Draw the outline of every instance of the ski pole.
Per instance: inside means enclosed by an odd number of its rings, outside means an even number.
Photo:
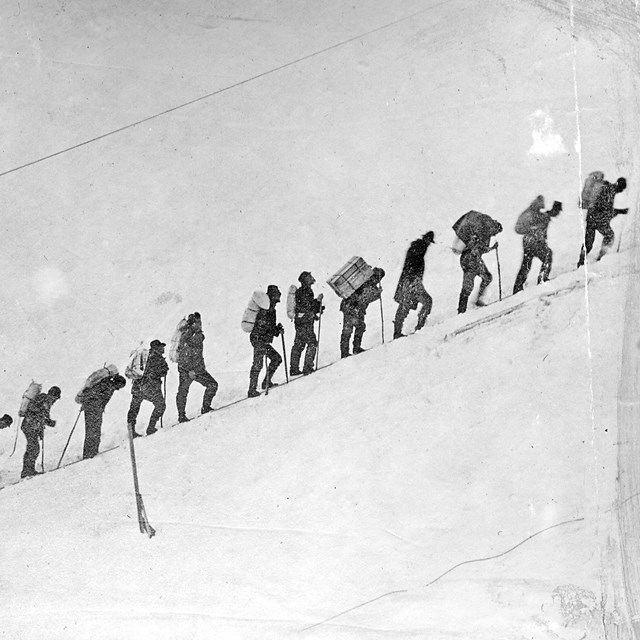
[[[42,473],[44,473],[45,453],[45,436],[44,427],[43,425],[42,440],[42,454],[41,465]]]
[[[499,289],[499,299],[501,302],[502,298],[502,293],[501,272],[501,268],[500,263],[497,242],[495,248],[496,256],[498,273]]]
[[[283,359],[285,371],[285,375],[287,384],[289,383],[289,376],[287,362],[286,352],[286,348],[284,336],[284,330],[281,334],[282,341],[283,355]]]
[[[319,360],[320,346],[321,324],[322,314],[322,310],[321,310],[319,315],[318,336],[316,358],[315,368],[318,369]]]
[[[268,395],[269,391],[270,381],[270,377],[269,372],[267,355],[265,354],[264,358],[265,368],[265,395]]]
[[[63,451],[56,469],[59,469],[73,434],[82,412],[82,408],[81,408],[71,430],[71,431]]]
[[[16,433],[14,441],[13,448],[9,457],[13,456],[16,450],[18,436],[20,429],[21,419],[18,419],[17,424]]]
[[[382,298],[382,292],[380,295],[380,304],[381,320],[381,324],[382,344],[386,343],[385,342],[384,329],[384,316]]]

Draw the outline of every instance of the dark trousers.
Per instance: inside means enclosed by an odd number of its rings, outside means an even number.
[[[98,408],[91,408],[85,405],[84,409],[85,427],[85,436],[83,452],[83,459],[91,458],[98,455],[101,437],[101,428],[103,420],[103,415],[104,411]]]
[[[189,389],[192,382],[196,382],[205,387],[202,404],[202,411],[205,412],[211,410],[211,403],[217,392],[218,384],[216,380],[205,370],[196,371],[193,380],[189,375],[189,371],[184,369],[179,368],[179,385],[176,397],[176,403],[179,417],[185,416],[187,398]]]
[[[28,424],[26,426],[23,421],[21,428],[26,439],[27,443],[26,449],[23,458],[23,466],[22,475],[33,475],[35,472],[35,465],[40,452],[40,441],[43,436],[43,428],[39,429]]]
[[[250,371],[250,380],[249,391],[256,391],[260,372],[261,372],[265,357],[269,360],[267,371],[267,378],[271,381],[275,372],[282,362],[282,358],[278,352],[269,344],[258,339],[252,338],[250,340],[254,350],[252,367]]]
[[[493,277],[480,255],[475,253],[471,253],[467,254],[463,253],[460,259],[460,263],[463,271],[463,277],[462,286],[459,298],[458,313],[462,313],[466,312],[469,297],[473,290],[475,278],[480,276],[481,280],[478,295],[478,300],[481,299],[486,289],[492,281]]]
[[[537,258],[542,262],[538,278],[538,284],[549,279],[552,263],[552,252],[544,238],[538,238],[525,235],[523,238],[523,257],[521,266],[516,278],[513,290],[514,295],[524,288],[534,258]]]
[[[291,356],[290,367],[291,371],[298,371],[302,352],[306,349],[303,371],[308,372],[313,371],[318,342],[314,330],[314,326],[313,322],[295,324],[296,331],[293,345],[291,351]]]
[[[428,316],[431,312],[433,302],[432,297],[428,294],[423,285],[421,280],[404,283],[400,291],[396,293],[395,300],[399,302],[394,319],[394,339],[401,336],[404,322],[408,315],[411,309],[416,309],[420,305],[416,330],[422,329],[426,322]]]
[[[349,350],[349,346],[352,334],[353,332],[353,346],[354,352],[360,349],[363,335],[366,330],[365,316],[363,312],[355,313],[343,312],[343,324],[340,343],[341,357],[346,357],[350,355]]]
[[[615,235],[613,230],[610,225],[610,222],[603,222],[595,223],[589,220],[589,216],[587,216],[587,220],[585,234],[585,240],[582,247],[577,267],[583,266],[587,254],[592,250],[595,239],[596,230],[603,235],[602,246],[597,260],[602,258],[614,243]]]
[[[137,418],[142,402],[145,400],[153,402],[154,408],[149,420],[148,429],[153,429],[158,421],[164,413],[166,406],[161,387],[161,380],[153,380],[143,384],[139,381],[135,381],[132,386],[132,398],[127,417],[128,424],[131,424],[135,428]]]

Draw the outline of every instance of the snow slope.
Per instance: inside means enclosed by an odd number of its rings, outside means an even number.
[[[284,638],[288,637],[399,638],[554,638],[603,637],[602,620],[617,620],[611,601],[600,611],[607,542],[614,530],[615,404],[627,257],[622,254],[602,262],[591,272],[586,296],[581,273],[569,274],[520,296],[432,328],[339,363],[300,382],[138,442],[137,450],[144,503],[157,535],[152,540],[138,533],[128,451],[124,448],[0,491],[3,610],[0,638]],[[458,563],[499,555],[535,535],[512,551],[495,559],[460,567],[428,587],[429,583]]]
[[[222,93],[38,164],[2,176],[3,229],[0,251],[3,364],[0,377],[1,409],[15,415],[22,392],[32,378],[64,389],[56,410],[64,434],[51,436],[51,451],[61,451],[78,409],[71,400],[87,375],[107,361],[123,366],[131,349],[143,340],[168,339],[181,316],[196,309],[203,313],[208,366],[221,385],[221,402],[246,392],[251,350],[238,322],[252,291],[276,282],[284,292],[302,270],[312,270],[329,303],[323,324],[322,361],[338,357],[339,301],[323,282],[354,254],[385,268],[387,328],[395,309],[392,294],[409,241],[432,228],[441,243],[429,251],[426,284],[435,301],[432,322],[454,315],[460,282],[458,261],[448,250],[452,222],[472,207],[501,219],[505,229],[500,248],[506,290],[511,286],[520,260],[521,242],[510,230],[518,214],[538,193],[565,202],[565,211],[549,230],[558,272],[574,267],[580,246],[582,215],[576,204],[583,176],[593,169],[632,177],[635,130],[632,72],[614,32],[627,24],[611,9],[601,16],[598,3],[579,2],[572,17],[561,4],[463,1],[341,2],[156,2],[151,7],[115,0],[100,0],[89,5],[23,2],[2,8],[3,85],[13,87],[0,122],[3,139],[0,173],[212,92]],[[128,395],[125,391],[112,402],[105,427],[105,444],[121,440]],[[371,312],[369,344],[379,342],[380,320]],[[0,432],[0,451],[11,450],[12,437]],[[617,204],[634,202],[636,187],[630,180],[629,195]],[[73,439],[70,458],[78,457],[82,441]],[[629,221],[621,217],[613,223],[623,232]],[[191,415],[199,409],[199,397],[191,398]],[[169,396],[175,394],[175,376],[170,379]],[[172,401],[167,418],[176,419]]]
[[[425,283],[435,300],[428,331],[318,373],[285,389],[143,442],[139,447],[143,491],[157,538],[145,541],[136,530],[126,448],[0,492],[2,631],[3,637],[211,637],[285,637],[390,591],[398,592],[303,633],[318,637],[449,636],[580,637],[595,616],[578,614],[580,600],[592,611],[590,592],[620,626],[613,499],[615,439],[613,420],[625,279],[637,202],[637,6],[608,0],[510,2],[501,0],[310,2],[132,2],[97,0],[89,4],[19,2],[0,7],[2,104],[0,289],[0,411],[16,415],[21,393],[32,378],[64,390],[53,412],[59,426],[47,432],[47,469],[56,465],[78,410],[72,399],[87,375],[106,361],[123,367],[129,352],[140,340],[168,339],[181,315],[197,309],[204,315],[207,363],[221,385],[216,407],[245,396],[251,350],[238,325],[250,292],[274,282],[284,291],[303,269],[313,271],[328,303],[322,330],[321,363],[338,359],[339,302],[322,282],[355,253],[386,269],[384,313],[389,341],[393,291],[409,241],[433,228],[440,243],[429,250]],[[520,261],[521,241],[511,230],[518,213],[539,193],[564,202],[564,212],[550,227],[556,282],[518,296],[526,304],[493,323],[454,333],[475,320],[520,303],[517,298],[462,318],[454,317],[461,272],[449,249],[451,223],[471,207],[487,212],[503,222],[500,250],[505,293],[510,290]],[[584,281],[585,273],[574,271],[583,231],[577,200],[583,177],[593,169],[629,177],[629,190],[616,202],[633,210],[613,223],[623,251],[590,268],[589,296],[582,289],[536,300],[540,293]],[[123,443],[127,389],[112,400],[105,417],[103,449]],[[0,431],[0,486],[19,478],[24,439],[11,459],[14,432]],[[10,174],[11,169],[208,94],[208,98]],[[500,553],[549,525],[585,518],[550,530],[494,562],[466,565],[430,587],[423,586],[458,562]],[[380,343],[380,318],[372,308],[364,346]],[[82,424],[69,444],[68,462],[81,457]],[[167,425],[176,421],[173,403],[177,376],[170,376]],[[188,413],[196,415],[201,391],[192,390]]]

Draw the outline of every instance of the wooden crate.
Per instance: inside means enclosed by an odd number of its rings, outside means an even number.
[[[367,264],[362,257],[355,256],[345,264],[342,268],[327,280],[327,282],[337,295],[343,298],[347,298],[351,295],[370,278],[374,275],[372,267]]]

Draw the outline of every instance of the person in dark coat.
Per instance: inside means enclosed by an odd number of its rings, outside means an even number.
[[[101,437],[101,428],[103,420],[103,415],[107,404],[116,390],[120,390],[126,386],[125,378],[117,374],[103,379],[91,387],[83,390],[79,395],[81,400],[81,408],[84,413],[85,425],[85,437],[83,451],[83,459],[92,458],[98,454]]]
[[[150,344],[149,353],[142,378],[132,381],[132,398],[127,417],[128,424],[131,425],[133,437],[141,437],[135,430],[137,417],[142,403],[145,400],[152,402],[154,406],[145,434],[150,435],[157,432],[156,423],[164,413],[166,406],[162,391],[162,380],[167,375],[169,368],[163,354],[166,344],[154,339]]]
[[[205,337],[202,331],[201,315],[196,312],[188,316],[186,328],[182,332],[178,349],[178,359],[179,385],[176,397],[179,423],[188,421],[186,414],[187,395],[192,382],[197,382],[205,387],[202,403],[201,413],[205,414],[213,410],[211,403],[218,390],[218,383],[206,370],[203,354],[203,344]]]
[[[382,290],[380,283],[385,274],[384,270],[380,268],[374,268],[372,277],[347,298],[343,299],[340,305],[340,310],[343,314],[343,325],[340,342],[341,358],[349,357],[349,348],[352,332],[353,334],[353,354],[356,355],[364,351],[361,346],[363,336],[366,330],[365,316],[369,304],[380,297]]]
[[[581,250],[577,267],[581,267],[584,263],[586,256],[593,247],[596,231],[602,234],[603,238],[601,248],[597,260],[601,259],[608,251],[615,241],[615,235],[610,223],[615,216],[628,213],[628,209],[614,209],[615,196],[625,190],[627,185],[625,177],[620,177],[614,185],[605,180],[598,194],[593,203],[587,210],[585,237]]]
[[[291,351],[290,370],[290,376],[307,375],[314,371],[314,363],[318,342],[314,329],[314,324],[322,310],[322,293],[316,298],[312,289],[315,280],[310,272],[303,270],[298,279],[301,285],[295,292],[295,314],[294,318],[295,336]],[[306,349],[304,364],[302,372],[299,368],[302,352]]]
[[[0,419],[0,429],[8,428],[12,425],[13,421],[13,418],[8,414],[4,414]]]
[[[544,211],[544,200],[543,196],[538,196],[531,204],[529,208],[520,216],[519,221],[522,225],[523,234],[523,259],[514,284],[513,293],[515,294],[523,290],[534,258],[538,258],[542,262],[537,283],[546,282],[549,278],[552,265],[553,253],[547,243],[547,231],[551,218],[557,216],[562,210],[562,203],[556,200],[550,210]],[[520,232],[518,225],[516,230]]]
[[[493,278],[482,258],[484,254],[498,247],[497,241],[490,246],[491,237],[502,231],[502,225],[487,215],[476,211],[470,211],[459,219],[453,226],[458,236],[466,244],[460,256],[460,264],[463,271],[463,279],[458,306],[458,314],[463,313],[467,311],[468,298],[473,290],[475,278],[480,276],[481,282],[476,303],[477,306],[484,306],[483,296],[486,289],[491,282]]]
[[[420,238],[412,242],[407,252],[401,274],[394,297],[398,305],[394,321],[394,339],[404,336],[402,332],[403,324],[410,310],[414,310],[421,304],[416,327],[416,331],[423,327],[432,308],[432,299],[425,289],[422,281],[425,268],[425,256],[428,248],[434,241],[434,231],[429,231]]]
[[[40,452],[40,446],[39,441],[43,439],[45,426],[55,427],[56,421],[50,418],[51,407],[61,396],[60,387],[52,386],[47,393],[40,393],[34,399],[30,401],[20,428],[26,437],[27,444],[23,459],[23,468],[21,474],[21,479],[39,474],[35,469],[35,464]]]
[[[284,333],[283,325],[276,322],[276,312],[275,308],[281,298],[281,293],[276,285],[269,285],[266,292],[271,304],[268,309],[260,309],[257,313],[253,329],[250,334],[250,342],[254,350],[252,366],[250,372],[250,380],[248,394],[250,398],[260,395],[257,389],[259,375],[266,357],[269,361],[265,378],[262,384],[262,388],[277,386],[272,380],[275,372],[281,363],[283,359],[271,344],[275,337]]]

